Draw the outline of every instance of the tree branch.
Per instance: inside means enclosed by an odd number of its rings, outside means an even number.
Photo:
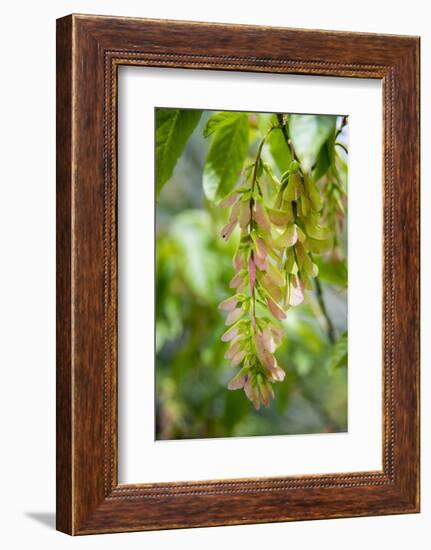
[[[324,300],[322,287],[318,276],[314,278],[314,282],[316,290],[317,299],[323,316],[324,316],[327,326],[327,332],[328,338],[331,344],[335,344],[336,340],[334,327],[332,322],[328,314]]]

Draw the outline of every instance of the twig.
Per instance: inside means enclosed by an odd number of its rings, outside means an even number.
[[[277,119],[279,124],[285,140],[290,152],[292,159],[293,160],[297,160],[297,158],[292,142],[289,137],[287,131],[286,126],[283,121],[283,116],[281,113],[277,113]]]
[[[340,127],[336,132],[335,136],[335,140],[337,139],[339,135],[342,131],[344,127],[348,124],[348,120],[347,115],[344,115],[342,119],[342,122]]]
[[[340,147],[344,150],[346,154],[348,154],[348,150],[346,146],[342,143],[340,142],[336,142],[335,145]]]
[[[315,276],[314,282],[316,289],[317,298],[322,314],[326,320],[327,328],[327,332],[328,338],[331,344],[335,344],[336,340],[334,327],[332,322],[328,314],[324,300],[322,287],[319,278]]]

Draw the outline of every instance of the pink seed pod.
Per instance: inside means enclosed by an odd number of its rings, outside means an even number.
[[[261,332],[256,333],[254,338],[256,343],[257,353],[259,357],[262,361],[266,361],[265,352],[274,353],[276,347],[274,340],[270,331],[266,328]]]
[[[267,271],[268,269],[268,263],[265,257],[263,260],[259,255],[256,254],[254,257],[254,261],[257,267],[262,271]]]
[[[286,230],[283,234],[280,239],[281,240],[284,247],[290,247],[294,245],[298,240],[298,235],[297,226],[294,224],[289,227]]]
[[[228,349],[224,355],[225,360],[226,359],[233,359],[233,358],[241,349],[243,344],[241,341],[237,341],[233,342],[231,341],[229,349]]]
[[[238,198],[238,194],[236,193],[234,193],[227,196],[221,201],[219,202],[218,207],[225,208],[227,208],[231,206],[236,202]]]
[[[283,369],[281,369],[278,365],[273,369],[272,373],[272,377],[274,381],[283,381],[285,377],[285,373]]]
[[[280,288],[281,287],[279,287],[273,283],[273,281],[269,278],[267,273],[265,273],[261,278],[261,283],[263,287],[269,294],[274,301],[279,302],[281,302],[280,301],[282,297],[282,292]]]
[[[266,231],[270,231],[271,228],[269,220],[267,215],[260,201],[256,201],[255,203],[254,214],[254,218],[259,226],[260,226],[262,230]]]
[[[232,233],[235,228],[237,221],[233,221],[224,226],[221,231],[221,236],[224,240],[228,240]]]
[[[282,381],[285,376],[285,372],[280,368],[274,355],[265,350],[259,350],[259,358],[264,366],[268,371],[271,379],[275,381]]]
[[[231,311],[229,312],[226,319],[225,324],[227,325],[231,325],[235,323],[242,315],[244,312],[242,308],[238,308]]]
[[[271,210],[269,213],[270,220],[276,225],[282,227],[286,226],[289,222],[291,220],[291,216],[286,212],[284,212],[280,210]]]
[[[263,259],[265,259],[268,255],[268,251],[267,246],[264,240],[260,237],[259,236],[256,240],[256,251],[259,256]]]
[[[247,381],[247,376],[243,374],[239,373],[233,377],[228,384],[228,389],[231,390],[242,389],[246,383]]]
[[[292,306],[296,306],[300,304],[304,301],[304,294],[303,285],[301,281],[297,275],[293,279],[291,286],[290,284],[290,289],[289,304]]]
[[[281,328],[273,324],[269,324],[266,328],[271,334],[273,338],[276,345],[280,344],[283,338],[284,334]]]
[[[276,348],[276,344],[272,334],[270,330],[266,327],[262,332],[261,337],[264,348],[270,353],[274,353]]]
[[[280,288],[284,288],[285,281],[283,276],[279,270],[272,265],[271,265],[268,270],[267,276],[269,280],[270,280],[272,284]]]
[[[234,368],[239,365],[244,358],[246,354],[246,350],[242,350],[233,356],[230,365],[231,368]]]
[[[244,268],[244,256],[242,251],[240,250],[238,250],[235,255],[233,259],[233,265],[236,271],[238,272],[242,269]]]
[[[267,297],[266,300],[268,306],[271,312],[276,319],[281,320],[285,319],[286,317],[285,313],[283,311],[271,298]]]
[[[241,273],[237,273],[233,278],[230,283],[230,288],[234,288],[239,289],[243,284],[243,277],[244,277],[243,273],[239,272]]]
[[[251,211],[249,202],[242,202],[241,205],[240,209],[239,218],[240,227],[243,228],[247,227],[249,225],[251,218]]]
[[[251,379],[248,377],[244,385],[244,389],[247,397],[253,404],[256,410],[259,410],[260,406],[260,401],[258,387],[253,384]]]
[[[269,383],[265,380],[263,380],[259,385],[259,390],[261,399],[265,407],[268,407],[271,399],[272,398],[274,397],[274,393]]]
[[[241,203],[240,202],[236,202],[233,207],[230,214],[229,218],[229,222],[231,223],[233,222],[237,222],[239,218],[240,207]]]
[[[221,310],[229,312],[234,310],[238,302],[238,300],[236,296],[231,296],[233,297],[228,298],[219,304],[218,307]]]
[[[276,360],[274,355],[270,353],[265,349],[263,345],[260,345],[259,349],[257,349],[258,356],[260,360],[265,367],[270,370],[274,369],[276,365]]]
[[[235,326],[226,331],[222,336],[221,339],[223,342],[227,342],[232,340],[238,336],[239,332],[238,326]]]

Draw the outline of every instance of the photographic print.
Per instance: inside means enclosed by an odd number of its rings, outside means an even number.
[[[341,432],[347,431],[347,204],[348,116],[338,115],[264,113],[157,108],[155,112],[156,196],[156,439],[175,439]]]
[[[72,14],[57,20],[57,364],[56,529],[72,535],[412,513],[420,511],[419,395],[420,321],[419,93],[420,37],[83,15]]]

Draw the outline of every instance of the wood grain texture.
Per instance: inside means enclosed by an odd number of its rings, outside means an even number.
[[[72,492],[72,393],[72,350],[71,346],[72,332],[71,318],[72,310],[71,266],[72,256],[71,243],[72,223],[71,182],[72,158],[72,118],[71,114],[72,96],[72,44],[71,25],[64,19],[57,22],[57,85],[56,89],[57,113],[56,145],[57,149],[56,176],[56,209],[57,213],[56,226],[56,247],[57,269],[56,292],[56,340],[57,344],[56,411],[56,436],[57,440],[56,455],[57,470],[56,485],[56,515],[57,529],[67,532],[72,532],[73,497]]]
[[[419,71],[419,38],[410,37],[214,24],[71,15],[58,21],[57,58],[57,435],[57,529],[74,534],[282,521],[414,512],[419,510]],[[383,471],[200,482],[118,485],[117,468],[117,236],[116,232],[117,168],[117,67],[123,64],[274,73],[323,75],[381,79],[383,83],[384,118],[384,195],[383,338]]]

